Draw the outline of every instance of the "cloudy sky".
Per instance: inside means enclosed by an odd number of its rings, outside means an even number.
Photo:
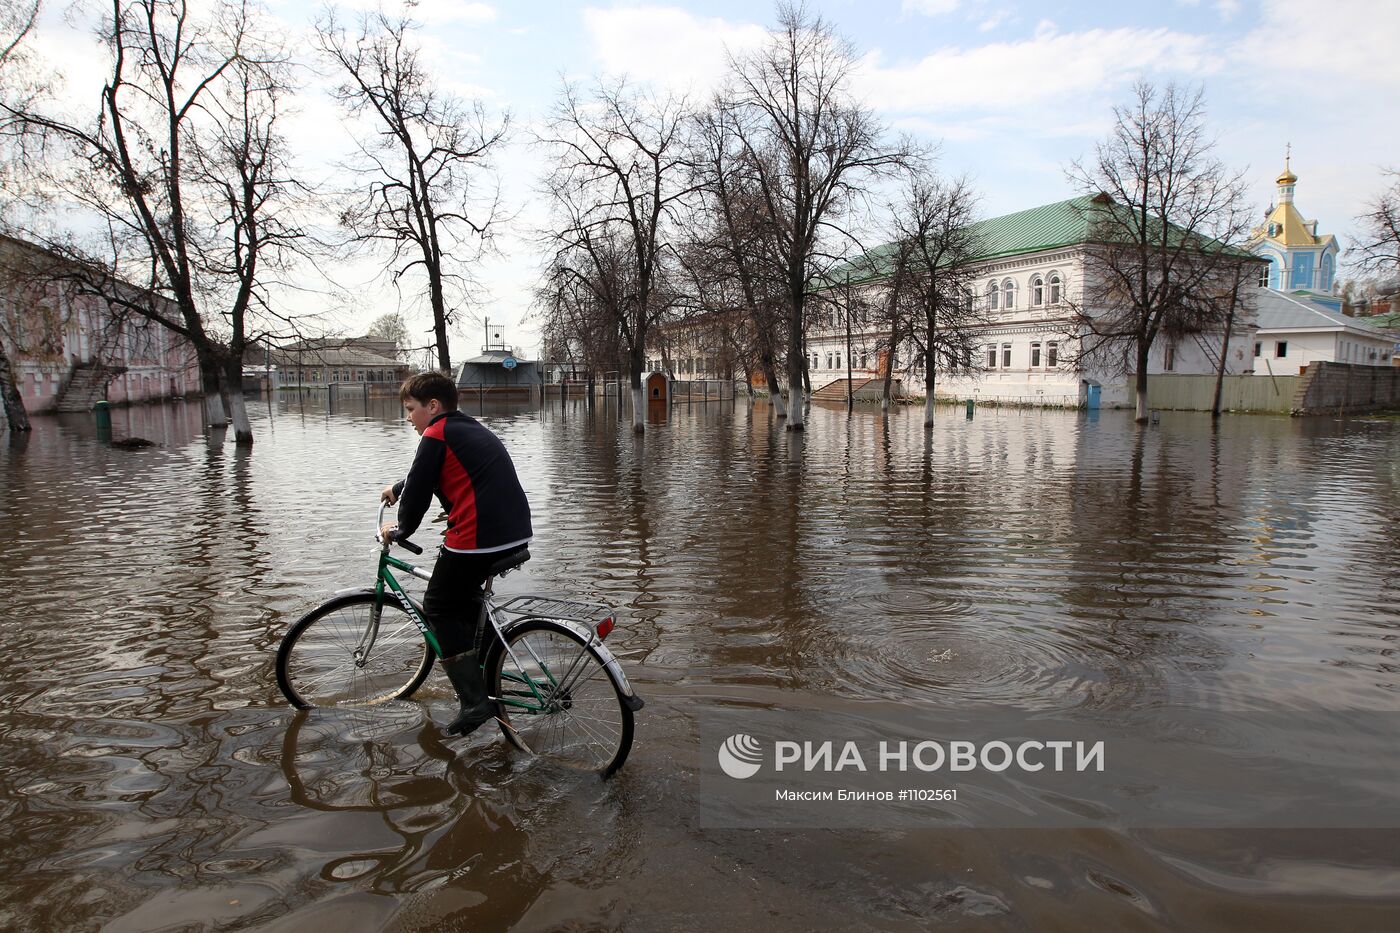
[[[1400,125],[1393,116],[1400,94],[1399,3],[1388,0],[1165,0],[1153,3],[966,0],[826,0],[809,4],[854,43],[862,59],[855,89],[890,126],[939,144],[942,170],[972,175],[987,217],[1074,196],[1063,175],[1067,162],[1088,152],[1110,126],[1112,105],[1127,100],[1133,79],[1203,83],[1221,158],[1250,174],[1252,197],[1261,213],[1270,202],[1286,144],[1291,143],[1299,209],[1348,245],[1357,215],[1382,187],[1381,168],[1400,165]],[[534,183],[541,165],[528,132],[546,114],[563,80],[615,73],[702,96],[723,72],[725,51],[761,43],[773,8],[749,2],[614,3],[524,2],[512,4],[422,0],[415,7],[426,55],[449,88],[512,115],[516,140],[500,159],[503,191],[517,222],[498,242],[502,254],[482,268],[478,313],[506,326],[506,339],[533,352],[537,338],[526,316],[541,257],[529,234],[544,218]],[[307,68],[292,135],[301,163],[321,173],[348,152],[349,131],[324,93],[326,81]],[[101,55],[51,0],[37,47],[66,78],[69,99],[93,102],[101,85]],[[350,331],[398,304],[396,293],[375,283],[367,265],[332,269],[338,283],[362,297],[339,310]],[[297,49],[320,5],[297,0],[265,0]],[[454,358],[477,350],[481,330],[475,323],[454,341]],[[375,0],[341,0],[346,11],[365,7]]]

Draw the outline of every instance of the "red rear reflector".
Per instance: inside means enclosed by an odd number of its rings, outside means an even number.
[[[604,640],[613,629],[615,624],[614,619],[610,616],[597,625],[596,632],[600,640]]]

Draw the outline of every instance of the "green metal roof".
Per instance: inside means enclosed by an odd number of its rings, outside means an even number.
[[[1400,331],[1400,310],[1357,319],[1364,323],[1385,331]]]
[[[1088,241],[1095,199],[1102,196],[1086,195],[980,221],[970,225],[978,247],[969,261],[981,261],[1058,248]],[[885,244],[850,262],[833,268],[825,277],[828,283],[844,282],[849,272],[851,283],[857,284],[885,277],[895,248],[895,244]],[[1251,254],[1237,250],[1242,258]]]

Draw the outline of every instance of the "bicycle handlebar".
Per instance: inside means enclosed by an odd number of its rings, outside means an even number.
[[[401,539],[390,537],[390,543],[396,544],[413,554],[420,556],[423,552],[423,548],[405,539]],[[383,516],[388,504],[381,500],[375,527],[375,540],[383,545],[384,541],[380,534],[380,530],[383,525]]]

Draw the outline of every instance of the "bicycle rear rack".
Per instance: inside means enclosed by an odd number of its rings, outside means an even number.
[[[519,595],[496,607],[497,611],[515,616],[554,619],[564,619],[579,622],[593,629],[613,615],[613,609],[607,605],[587,603],[537,595]]]

